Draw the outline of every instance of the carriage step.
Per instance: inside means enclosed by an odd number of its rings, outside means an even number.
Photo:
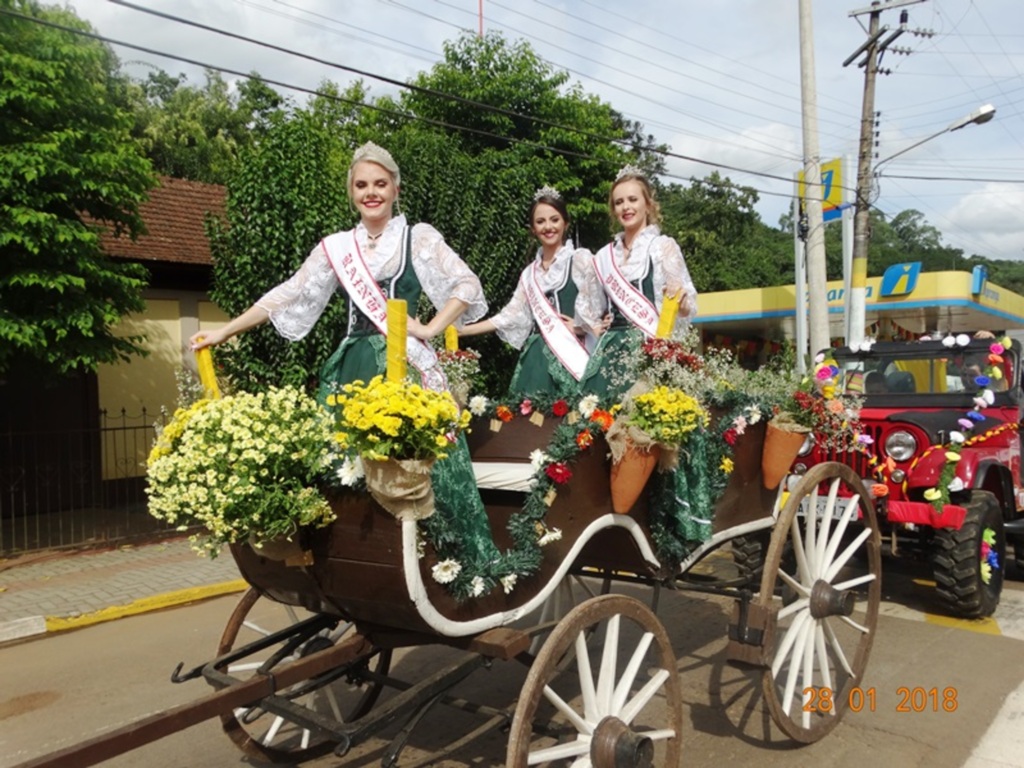
[[[775,622],[775,611],[769,608],[745,601],[736,601],[733,619],[728,628],[729,640],[726,651],[728,662],[761,667],[766,665],[766,647],[770,647],[770,641]]]

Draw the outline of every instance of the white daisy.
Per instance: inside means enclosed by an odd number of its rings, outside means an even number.
[[[476,395],[469,400],[468,407],[469,411],[475,416],[482,416],[486,410],[488,403],[488,399],[484,396],[480,395]]]
[[[551,461],[550,456],[540,449],[534,449],[530,455],[530,459],[532,468],[535,472],[539,470]]]
[[[585,418],[589,418],[598,405],[598,395],[591,394],[583,398],[578,405],[578,409],[581,415]]]
[[[486,585],[483,578],[479,576],[474,576],[470,585],[470,593],[472,597],[478,597],[484,594],[486,587]]]
[[[517,574],[510,574],[500,579],[505,594],[511,593],[517,580]]]
[[[336,473],[339,480],[344,486],[353,486],[365,476],[364,468],[361,458],[357,457],[346,457],[342,465],[338,469]]]
[[[440,562],[433,566],[432,571],[432,576],[438,583],[445,584],[452,582],[457,577],[461,570],[461,564],[451,558]]]
[[[538,541],[538,545],[542,547],[550,543],[560,540],[562,537],[562,531],[558,528],[551,529],[547,529]]]

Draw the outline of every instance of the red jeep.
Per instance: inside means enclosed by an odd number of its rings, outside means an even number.
[[[799,475],[822,461],[838,461],[853,467],[865,481],[866,493],[873,497],[890,554],[926,553],[932,564],[938,595],[952,613],[965,618],[992,615],[999,601],[1004,577],[1007,538],[1013,543],[1017,561],[1024,560],[1024,493],[1021,456],[1021,348],[1016,342],[1003,349],[995,341],[960,337],[958,341],[878,342],[860,351],[843,347],[832,351],[845,391],[863,394],[862,424],[865,443],[863,451],[830,451],[808,441],[792,469]]]

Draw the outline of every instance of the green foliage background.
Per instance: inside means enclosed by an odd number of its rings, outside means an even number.
[[[132,236],[142,228],[137,209],[154,182],[149,161],[130,136],[133,115],[121,106],[116,58],[107,46],[74,34],[7,15],[0,15],[0,244],[0,377],[17,366],[20,374],[45,379],[93,369],[100,363],[124,360],[142,352],[139,338],[119,337],[111,330],[122,315],[144,309],[141,293],[147,274],[143,268],[108,258],[101,251],[97,232],[99,222]],[[91,29],[67,10],[41,6],[32,0],[0,0],[0,8],[77,29]]]

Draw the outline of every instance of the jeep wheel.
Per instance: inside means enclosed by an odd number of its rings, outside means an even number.
[[[974,618],[992,615],[999,603],[1004,577],[1006,544],[1001,511],[996,497],[989,491],[973,491],[965,505],[966,515],[960,530],[937,529],[934,542],[933,565],[938,595],[949,611],[961,618]]]
[[[760,583],[763,571],[765,555],[769,546],[771,535],[771,529],[733,538],[730,543],[733,560],[742,575],[748,579],[748,583],[756,588]]]

